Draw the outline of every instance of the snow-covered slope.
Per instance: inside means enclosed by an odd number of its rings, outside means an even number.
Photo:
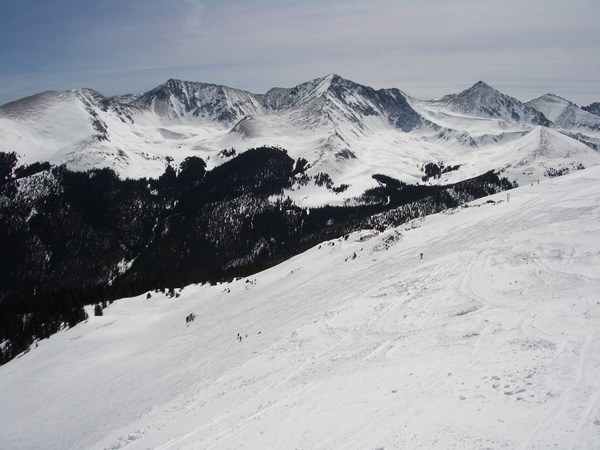
[[[287,90],[277,89],[269,91],[266,95],[265,102],[270,111],[275,112],[293,110],[295,118],[300,126],[307,128],[325,123],[337,126],[351,124],[360,129],[365,126],[365,119],[374,116],[380,116],[384,118],[392,125],[403,131],[408,132],[422,125],[422,119],[411,107],[401,92],[396,89],[384,89],[378,90],[344,79],[337,75],[334,74],[308,82]]]
[[[116,301],[99,316],[39,343],[38,347],[0,368],[0,448],[283,448],[600,448],[600,308],[598,294],[600,287],[600,166],[530,186],[499,194],[453,211],[429,217],[383,233],[364,232],[320,245],[278,266],[249,278],[218,286],[187,286],[176,300],[157,294]],[[185,317],[193,311],[196,320],[186,325]]]
[[[18,153],[22,164],[28,164],[39,161],[48,161],[54,164],[67,163],[72,169],[83,170],[98,167],[110,167],[124,177],[159,176],[165,169],[165,152],[153,152],[152,143],[169,141],[162,137],[160,123],[156,120],[134,122],[134,117],[141,115],[138,109],[127,104],[111,100],[89,89],[61,92],[46,92],[0,106],[0,135],[2,139],[2,151],[14,151]]]
[[[478,117],[499,119],[509,123],[523,123],[535,125],[549,126],[550,122],[542,113],[514,98],[501,93],[484,82],[480,81],[471,87],[457,94],[451,94],[434,101],[433,104],[444,105],[453,111],[472,116]]]
[[[218,85],[170,79],[165,83],[135,99],[134,104],[143,110],[150,110],[160,117],[166,118],[171,121],[186,122],[199,122],[202,118],[230,125],[245,117],[262,113],[262,105],[261,96],[247,92]]]
[[[506,144],[501,152],[497,151],[494,155],[489,155],[483,150],[473,158],[474,170],[478,167],[477,158],[494,159],[498,168],[500,168],[504,176],[521,184],[536,182],[546,177],[554,177],[600,164],[600,155],[585,145],[554,130],[539,126],[529,132],[521,138]]]
[[[558,127],[565,129],[582,128],[596,131],[600,131],[600,117],[583,110],[573,103],[567,100],[553,94],[546,94],[525,103],[541,112]]]
[[[94,129],[88,113],[81,103],[79,93],[75,91],[62,92],[48,91],[3,105],[0,109],[0,128],[2,139],[2,151],[18,151],[22,154],[24,163],[47,160],[53,162],[68,159],[68,153],[74,149],[85,145],[97,131]]]
[[[375,185],[372,174],[381,173],[409,183],[421,182],[424,164],[442,162],[457,169],[445,178],[456,181],[510,165],[517,166],[522,158],[511,151],[516,144],[539,126],[554,125],[539,111],[481,82],[462,92],[431,101],[419,101],[396,89],[372,89],[333,74],[289,88],[275,88],[262,95],[211,84],[171,80],[144,94],[108,98],[90,89],[44,93],[0,106],[0,151],[17,151],[23,164],[39,161],[62,162],[77,170],[111,166],[122,178],[159,177],[170,160],[175,166],[189,156],[201,156],[211,169],[225,160],[221,150],[234,148],[239,152],[264,145],[281,146],[294,158],[305,158],[310,165],[307,174],[313,177],[322,172],[329,174],[335,185],[349,185],[344,193],[334,193],[321,189],[316,197],[313,184],[288,193],[297,202],[307,204],[340,203]],[[577,140],[591,147],[587,159],[593,165],[600,138],[595,129],[566,123],[558,129],[574,142],[563,141],[568,148]],[[565,161],[547,159],[547,166],[558,171]],[[429,183],[442,183],[444,179],[429,179]],[[507,155],[516,155],[518,160],[507,159]],[[596,117],[581,110],[580,114]]]

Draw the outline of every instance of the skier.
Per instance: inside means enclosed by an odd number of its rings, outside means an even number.
[[[420,259],[423,259],[423,253],[420,253]]]

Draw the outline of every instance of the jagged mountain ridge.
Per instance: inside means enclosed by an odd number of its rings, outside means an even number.
[[[600,102],[594,102],[589,105],[585,106],[582,107],[582,109],[593,114],[600,116]]]
[[[275,112],[296,109],[315,114],[330,119],[336,108],[347,120],[360,126],[361,119],[372,116],[385,116],[392,125],[406,132],[410,131],[422,123],[422,119],[398,89],[384,89],[376,90],[370,87],[361,85],[334,74],[308,82],[289,89],[278,88],[268,91],[264,98],[264,102],[268,111]]]
[[[512,166],[505,161],[506,146],[522,139],[539,125],[552,127],[592,148],[598,148],[600,135],[596,129],[573,129],[555,125],[541,112],[481,82],[462,92],[430,101],[416,101],[396,88],[375,90],[333,74],[289,88],[273,88],[265,94],[256,94],[224,86],[172,79],[141,95],[107,97],[90,89],[39,94],[0,106],[0,135],[3,139],[2,151],[17,151],[25,164],[40,161],[68,164],[71,168],[82,170],[98,167],[111,167],[123,178],[158,177],[169,161],[180,162],[188,156],[201,156],[212,168],[226,161],[220,150],[233,147],[239,152],[262,144],[285,147],[293,158],[306,158],[309,163],[308,175],[315,176],[322,172],[331,174],[336,184],[350,185],[347,195],[326,196],[320,201],[339,202],[361,193],[371,180],[371,174],[384,172],[407,182],[418,182],[423,174],[420,167],[429,162],[439,161],[458,166],[458,170],[439,182],[454,182],[494,169]],[[595,164],[596,154],[591,149],[582,165]],[[311,197],[311,190],[291,194],[295,199]],[[508,175],[519,181],[528,175],[520,172]],[[568,161],[559,160],[555,166],[564,166]],[[522,147],[529,148],[529,140]]]
[[[160,86],[133,99],[132,105],[142,110],[152,110],[159,116],[174,120],[179,119],[183,120],[192,118],[205,119],[227,124],[232,124],[247,116],[263,113],[262,96],[240,90],[219,85],[170,79]]]

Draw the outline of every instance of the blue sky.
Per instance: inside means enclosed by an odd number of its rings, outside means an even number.
[[[274,86],[289,87],[333,72],[357,82],[376,87],[397,87],[418,98],[432,98],[464,89],[481,79],[507,94],[526,100],[550,91],[582,105],[600,100],[600,0],[443,1],[375,0],[366,1],[262,0],[204,0],[1,0],[0,5],[0,104],[41,91],[89,87],[108,95],[144,92],[171,78],[217,83],[261,93]]]

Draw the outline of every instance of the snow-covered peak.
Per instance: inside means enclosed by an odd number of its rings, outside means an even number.
[[[537,102],[542,101],[560,104],[570,105],[574,105],[574,103],[564,98],[552,93],[547,93],[545,94],[540,96],[525,103],[529,104],[533,102]]]
[[[339,85],[349,85],[360,86],[335,74],[329,74],[329,75],[308,81],[291,88],[280,88],[278,87],[270,89],[265,95],[263,101],[267,109],[271,111],[279,111],[292,108],[304,103],[314,100],[315,98],[322,97],[333,90]]]
[[[441,101],[453,104],[475,105],[480,104],[488,104],[497,101],[497,98],[503,96],[500,92],[483,81],[479,81],[469,88],[457,94],[452,94],[442,97]]]
[[[74,101],[76,97],[75,91],[46,91],[10,102],[0,106],[0,117],[8,117],[18,119],[25,119],[32,116],[42,114],[60,104]]]
[[[54,108],[82,101],[86,101],[98,108],[105,109],[113,102],[95,90],[87,88],[82,88],[65,91],[47,91],[23,98],[0,106],[0,116],[25,119],[40,115],[46,114]]]
[[[331,74],[326,76],[308,81],[289,89],[275,88],[267,92],[264,102],[269,109],[274,111],[293,108],[325,96],[341,84],[353,83],[334,74]]]
[[[85,100],[92,92],[84,90],[74,91],[48,91],[8,103],[0,107],[0,151],[14,151],[21,156],[21,163],[26,164],[41,161],[49,161],[53,163],[63,163],[68,158],[67,153],[72,152],[74,148],[80,148],[89,143],[96,140],[101,133],[102,122],[95,122],[92,114],[96,114],[93,100]]]
[[[506,145],[503,152],[497,154],[497,166],[502,167],[509,179],[514,180],[520,185],[527,184],[548,177],[554,177],[590,167],[600,165],[600,154],[587,146],[553,129],[546,127],[537,126],[520,139],[514,141]]]
[[[454,111],[477,117],[496,118],[515,123],[526,123],[535,125],[550,126],[548,119],[540,112],[514,98],[504,94],[482,81],[479,81],[471,87],[457,94],[452,94],[445,96],[438,100],[434,101],[434,103],[445,105]]]
[[[572,102],[554,94],[546,94],[525,103],[541,112],[556,125],[561,128],[588,128],[594,130],[600,130],[600,118],[591,113],[580,108]]]
[[[220,85],[171,79],[144,94],[108,97],[90,89],[42,93],[0,106],[0,151],[17,151],[23,164],[39,161],[68,164],[73,169],[82,170],[98,167],[111,167],[123,177],[158,177],[169,160],[180,162],[188,156],[200,156],[213,165],[222,164],[221,149],[234,147],[238,152],[261,145],[273,145],[286,148],[294,158],[306,158],[314,174],[327,171],[335,182],[354,186],[344,192],[352,196],[352,189],[369,185],[373,173],[385,173],[408,182],[421,179],[423,164],[442,161],[462,168],[451,174],[455,181],[514,163],[519,155],[499,161],[495,157],[505,151],[507,145],[524,136],[536,126],[550,123],[542,112],[505,95],[481,81],[464,91],[432,101],[414,100],[396,88],[378,89],[356,83],[333,73],[289,88],[273,88],[265,94],[256,94]],[[583,128],[580,121],[564,122],[557,127],[561,132],[595,149],[600,148],[600,139],[592,127]],[[566,100],[548,96],[546,104],[559,105],[597,119]],[[336,197],[343,202],[343,194]]]
[[[317,84],[317,89],[318,93],[323,93],[338,85],[343,84],[349,84],[356,85],[356,83],[347,80],[336,74],[329,74],[325,76],[316,80]]]
[[[386,122],[404,131],[409,131],[422,124],[422,119],[417,112],[412,109],[402,92],[397,89],[383,89],[377,90],[343,78],[335,73],[301,84],[289,89],[276,88],[267,92],[264,101],[265,107],[271,111],[279,111],[292,110],[301,111],[306,117],[319,116],[319,122],[328,121],[335,121],[336,116],[341,123],[358,125],[369,117],[380,117]]]
[[[262,108],[260,96],[244,91],[213,84],[170,79],[156,88],[138,97],[135,104],[141,109],[149,109],[161,116],[172,120],[181,119],[200,119],[204,118],[218,122],[232,124],[243,118],[260,112]]]
[[[477,93],[484,96],[494,95],[498,95],[500,92],[485,82],[480,80],[472,86],[463,92],[467,92],[473,94]]]
[[[565,99],[554,94],[548,93],[531,100],[526,103],[527,105],[531,106],[544,114],[547,118],[556,123],[556,121],[567,108],[576,107],[576,105]]]

